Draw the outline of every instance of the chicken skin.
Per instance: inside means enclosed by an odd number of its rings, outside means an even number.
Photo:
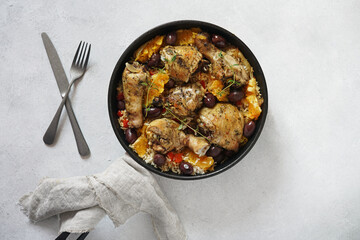
[[[170,90],[169,94],[167,98],[168,102],[170,103],[172,112],[181,117],[194,116],[197,109],[201,107],[203,98],[205,94],[204,88],[199,84],[193,83],[195,84],[190,84],[176,87]]]
[[[198,66],[199,62],[202,58],[202,54],[193,47],[189,46],[167,46],[160,51],[162,59],[165,59],[165,67],[168,72],[170,77],[176,80],[184,82],[188,82],[189,79],[192,73],[194,73]]]
[[[208,138],[210,142],[214,144],[222,147],[228,150],[237,151],[239,147],[243,133],[244,121],[243,117],[240,111],[236,107],[231,104],[225,103],[217,103],[214,108],[207,108],[205,107],[200,110],[198,120],[198,126],[204,130],[208,134]]]
[[[148,77],[149,77],[149,73],[144,69],[146,68],[137,62],[135,62],[132,64],[127,63],[123,73],[122,77],[125,102],[125,107],[128,114],[129,124],[128,122],[130,128],[138,128],[143,125],[142,102],[145,87],[142,83],[146,82]]]
[[[176,122],[172,120],[165,118],[161,118],[153,121],[149,124],[146,130],[146,134],[150,144],[155,151],[160,153],[165,154],[173,150],[177,152],[181,151],[186,145],[188,147],[200,156],[205,155],[206,151],[209,149],[210,145],[204,138],[196,137],[191,134],[187,135],[182,131],[178,129],[180,125]]]
[[[215,77],[220,80],[224,78],[233,78],[241,85],[245,85],[249,78],[248,74],[244,68],[237,59],[223,51],[222,51],[217,48],[206,38],[196,38],[195,43],[201,54],[202,54],[211,62],[212,68],[212,72]]]

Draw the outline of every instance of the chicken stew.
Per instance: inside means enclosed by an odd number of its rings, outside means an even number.
[[[251,66],[239,49],[229,43],[221,36],[204,32],[197,28],[176,30],[165,35],[157,36],[144,44],[136,50],[132,58],[127,62],[117,89],[118,121],[125,134],[126,140],[131,148],[147,163],[164,171],[171,171],[178,174],[187,175],[203,174],[214,169],[215,165],[221,164],[243,147],[254,132],[257,120],[261,113],[261,107],[263,100]]]

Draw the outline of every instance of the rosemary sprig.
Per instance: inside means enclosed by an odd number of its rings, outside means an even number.
[[[168,113],[181,122],[181,125],[180,125],[178,129],[180,130],[182,130],[182,128],[184,125],[189,128],[193,131],[196,133],[194,134],[199,134],[201,137],[205,139],[209,142],[211,141],[208,138],[202,134],[196,129],[193,128],[183,120],[178,117],[171,111],[169,107],[165,105],[164,107],[166,110],[166,112],[162,115],[166,115]],[[180,128],[181,126],[181,129],[179,129]]]

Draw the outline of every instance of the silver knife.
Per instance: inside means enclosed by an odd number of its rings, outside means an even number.
[[[59,57],[55,48],[47,34],[43,32],[41,35],[52,69],[59,89],[60,95],[68,89],[69,83]],[[71,103],[69,98],[65,105],[73,130],[78,150],[81,156],[86,156],[90,154],[90,151],[78,123],[72,108]],[[47,144],[52,144],[52,142],[47,142],[43,141]]]

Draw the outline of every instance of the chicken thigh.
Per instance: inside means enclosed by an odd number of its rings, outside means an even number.
[[[146,130],[146,134],[150,144],[155,151],[164,154],[174,150],[178,152],[182,150],[186,146],[188,147],[200,156],[205,155],[206,151],[209,149],[210,145],[206,140],[200,137],[196,137],[192,134],[186,135],[183,131],[179,130],[179,124],[172,120],[165,118],[161,118],[153,121],[149,124]]]
[[[130,128],[138,128],[142,126],[143,122],[142,106],[142,102],[145,86],[141,84],[145,82],[149,76],[149,73],[144,69],[146,68],[137,62],[135,62],[132,64],[127,63],[122,76],[124,94],[125,102],[125,107],[128,115],[129,123],[128,123]]]
[[[244,123],[243,117],[240,111],[236,107],[231,104],[223,103],[217,103],[214,108],[202,108],[199,113],[198,122],[198,126],[204,130],[208,134],[209,134],[207,138],[214,144],[222,147],[228,150],[237,151],[242,138]]]
[[[189,46],[167,46],[160,51],[162,59],[165,59],[165,67],[169,74],[171,78],[180,81],[184,82],[188,82],[190,75],[195,72],[202,57],[202,54],[193,47]]]
[[[170,90],[169,94],[167,99],[171,106],[170,107],[173,113],[181,117],[191,116],[195,116],[195,110],[201,107],[203,98],[205,94],[204,88],[199,84],[193,83],[195,84],[190,84],[182,86],[179,86]]]
[[[237,82],[241,85],[245,85],[248,79],[249,81],[249,77],[246,71],[239,61],[232,56],[223,51],[222,51],[217,48],[206,38],[196,38],[195,43],[201,54],[202,54],[211,62],[212,66],[212,71],[215,77],[220,80],[225,77],[228,78],[232,78],[234,77]]]

